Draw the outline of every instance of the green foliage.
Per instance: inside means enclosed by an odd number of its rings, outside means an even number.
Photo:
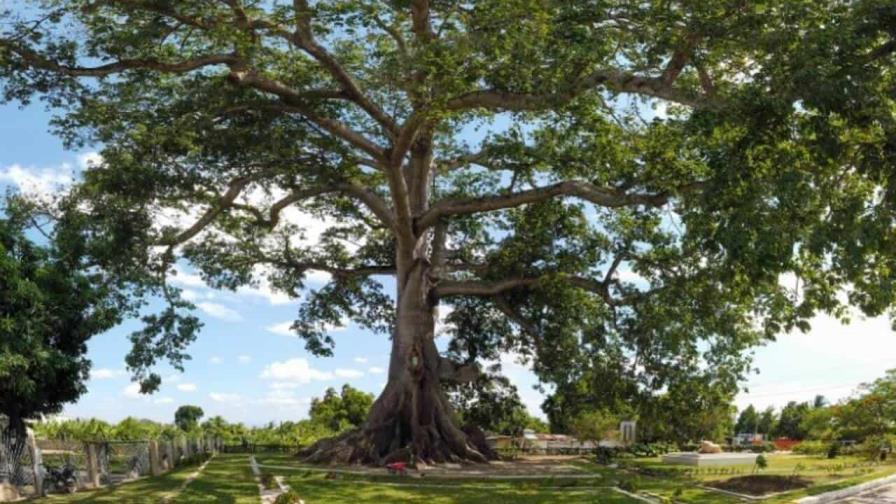
[[[0,413],[9,419],[11,430],[24,430],[23,420],[43,414],[59,413],[64,404],[77,400],[86,389],[84,383],[89,376],[90,362],[86,357],[87,343],[91,337],[105,331],[119,322],[126,307],[115,288],[107,283],[105,276],[85,268],[84,256],[78,253],[82,240],[78,236],[53,235],[54,241],[46,245],[39,245],[26,237],[32,217],[30,209],[11,199],[5,209],[6,217],[0,217],[0,336]]]
[[[846,320],[851,305],[870,317],[889,312],[896,302],[894,138],[894,11],[887,0],[723,2],[476,2],[460,8],[452,2],[346,2],[339,0],[305,2],[94,2],[55,0],[1,13],[0,82],[4,100],[45,99],[54,110],[53,126],[68,146],[101,145],[103,162],[84,171],[82,183],[49,210],[64,236],[84,239],[65,247],[83,253],[105,285],[121,286],[138,303],[164,299],[165,309],[142,317],[145,327],[132,335],[127,363],[146,392],[160,386],[155,366],[165,359],[180,368],[201,324],[169,280],[177,264],[190,263],[211,285],[232,290],[261,280],[301,302],[293,328],[313,354],[331,355],[334,342],[327,328],[347,319],[383,336],[410,330],[425,339],[434,328],[423,309],[411,314],[398,299],[453,304],[451,342],[463,362],[482,361],[511,350],[531,357],[536,375],[557,390],[545,408],[554,429],[561,429],[583,409],[605,409],[639,418],[648,437],[685,441],[730,434],[730,401],[750,365],[750,349],[788,330],[805,330],[818,311]],[[774,433],[802,440],[802,404],[784,410]],[[68,395],[36,401],[52,410],[78,394],[84,362],[68,363]],[[292,207],[327,225],[320,242],[308,245],[303,224],[284,216]],[[204,209],[194,226],[160,225],[159,215]],[[34,355],[3,359],[0,378],[18,377]],[[20,378],[11,381],[19,394],[65,390]],[[310,270],[331,272],[327,285],[303,295]],[[322,413],[332,431],[357,422],[336,414]],[[397,275],[395,297],[374,276]],[[779,283],[785,274],[799,279],[799,293]]]
[[[799,454],[819,456],[827,454],[831,444],[827,443],[817,440],[805,440],[794,446],[792,452]]]
[[[347,429],[360,426],[365,420],[373,401],[373,396],[352,387],[345,383],[338,394],[332,387],[327,389],[322,398],[313,398],[309,411],[310,421],[314,424],[320,425],[334,432],[340,432]]]
[[[302,501],[299,494],[293,490],[289,490],[289,491],[279,495],[277,497],[274,501],[274,504],[300,504]]]
[[[752,404],[739,413],[739,415],[735,427],[735,433],[758,433],[759,415]]]
[[[582,441],[588,441],[597,442],[604,439],[611,438],[618,438],[619,419],[613,414],[604,410],[595,410],[579,413],[569,424],[569,432]]]
[[[774,430],[774,434],[779,437],[785,437],[790,439],[801,440],[806,438],[807,434],[804,423],[804,418],[811,412],[811,406],[806,402],[799,403],[791,401],[781,410],[777,424]]]
[[[174,420],[176,426],[183,431],[190,431],[198,427],[199,421],[204,415],[203,411],[200,407],[191,405],[182,405],[175,411]]]
[[[768,466],[768,461],[764,454],[759,454],[755,461],[755,470],[760,471],[765,470]]]
[[[449,384],[446,389],[455,412],[459,418],[459,423],[463,425],[474,425],[485,431],[506,435],[519,436],[528,428],[536,432],[549,432],[549,426],[539,419],[531,416],[522,402],[515,386],[505,377],[499,374],[497,368],[482,373],[472,382],[460,384]]]

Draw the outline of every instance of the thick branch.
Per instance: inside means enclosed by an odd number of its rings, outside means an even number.
[[[229,185],[228,189],[193,225],[171,237],[163,239],[160,244],[171,248],[190,240],[214,221],[220,214],[229,209],[234,208],[252,213],[259,224],[273,229],[278,224],[281,212],[290,205],[323,194],[340,192],[355,198],[365,204],[386,226],[394,226],[394,219],[390,210],[384,200],[370,190],[350,183],[338,183],[317,187],[302,189],[295,189],[291,193],[272,204],[266,217],[263,211],[251,206],[236,203],[235,200],[252,180],[248,177],[242,177],[233,180]]]
[[[482,89],[464,94],[447,101],[446,109],[454,111],[461,111],[479,108],[514,111],[540,110],[559,104],[567,103],[586,91],[602,85],[616,92],[636,94],[659,98],[695,108],[703,108],[715,106],[714,102],[705,96],[696,96],[685,90],[676,87],[662,78],[639,76],[621,71],[599,71],[558,92],[549,94],[518,93],[489,89]]]
[[[311,25],[310,18],[311,11],[306,0],[295,0],[294,5],[297,16],[296,30],[294,40],[298,46],[320,63],[343,88],[355,103],[363,109],[372,118],[376,121],[391,135],[396,134],[398,129],[394,121],[364,93],[354,79],[336,59],[332,54],[316,42]]]
[[[103,77],[133,69],[145,69],[168,73],[184,73],[208,66],[219,65],[232,65],[238,63],[239,59],[235,54],[214,54],[196,57],[181,61],[167,62],[151,58],[133,59],[124,59],[94,67],[72,66],[55,61],[29,48],[14,43],[8,40],[0,39],[0,49],[5,49],[18,56],[25,65],[31,68],[48,71],[71,77]]]
[[[516,289],[525,289],[530,288],[549,277],[547,275],[542,277],[514,278],[496,281],[472,280],[443,280],[436,285],[433,291],[434,295],[438,298],[457,296],[498,296],[506,292]],[[571,286],[597,294],[610,305],[615,304],[608,291],[606,284],[590,278],[577,276],[564,276],[563,279]]]
[[[584,181],[565,181],[552,185],[505,195],[466,199],[444,200],[439,202],[421,216],[416,223],[418,232],[431,226],[440,219],[446,216],[493,211],[546,200],[558,196],[575,196],[605,207],[617,207],[633,205],[645,205],[657,207],[664,205],[670,198],[665,194],[630,194],[611,188],[600,187]]]

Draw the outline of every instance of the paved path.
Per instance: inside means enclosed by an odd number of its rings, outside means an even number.
[[[891,484],[886,486],[880,487],[836,502],[839,504],[896,504],[896,484]]]

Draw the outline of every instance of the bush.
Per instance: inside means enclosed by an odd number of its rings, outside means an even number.
[[[265,489],[273,489],[278,487],[275,477],[271,474],[266,472],[260,475],[260,481],[262,485]]]
[[[761,455],[758,455],[755,462],[755,466],[756,470],[760,471],[766,469],[768,466],[768,462],[766,458],[763,454],[759,454]]]
[[[637,457],[655,457],[677,450],[677,445],[669,443],[656,442],[658,443],[639,443],[632,446],[629,451]]]
[[[618,488],[630,492],[637,492],[639,488],[639,481],[633,478],[631,479],[623,480],[618,484]]]
[[[292,490],[291,490],[280,495],[275,499],[274,504],[300,504],[302,501],[298,493]]]
[[[880,435],[868,437],[859,447],[860,452],[870,460],[880,461],[884,461],[892,451],[894,444],[892,436]]]
[[[613,462],[616,458],[618,454],[618,450],[614,448],[606,447],[598,447],[595,452],[596,462],[602,465],[608,465]]]
[[[769,453],[775,451],[775,447],[773,443],[768,441],[760,443],[754,444],[750,448],[753,453]]]
[[[829,451],[830,445],[821,441],[804,441],[793,448],[793,452],[797,454],[812,455],[820,456],[825,454]]]
[[[831,443],[827,450],[826,455],[827,459],[833,459],[837,457],[840,453],[840,443],[835,441]]]

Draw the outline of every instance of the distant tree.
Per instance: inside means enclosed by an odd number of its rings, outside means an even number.
[[[751,403],[748,407],[741,411],[736,422],[735,427],[736,433],[750,433],[752,434],[758,432],[759,416],[754,406]]]
[[[336,432],[340,432],[349,428],[360,426],[366,418],[373,401],[373,395],[361,391],[345,384],[338,394],[334,388],[328,388],[322,398],[313,398],[309,412],[309,417],[312,423],[316,423]]]
[[[140,419],[133,417],[126,417],[112,428],[110,435],[111,439],[123,441],[140,441],[159,438],[164,429],[164,425],[147,419]]]
[[[174,417],[174,422],[177,427],[183,431],[190,431],[195,429],[198,425],[199,420],[203,417],[204,412],[200,407],[192,405],[181,405],[176,411]]]
[[[810,403],[806,402],[797,403],[796,401],[790,401],[781,411],[776,428],[774,430],[773,434],[780,437],[786,437],[792,439],[800,440],[805,438],[807,433],[803,428],[803,419],[811,409]]]
[[[825,396],[819,394],[815,396],[812,407],[815,408],[822,408],[828,405],[828,402]]]
[[[582,412],[570,421],[570,433],[580,440],[597,442],[608,437],[613,437],[618,434],[618,430],[620,419],[611,412],[604,410],[591,410],[593,411]]]
[[[896,369],[891,369],[882,377],[869,384],[861,384],[857,395],[844,403],[833,407],[833,420],[836,424],[840,437],[860,441],[870,437],[880,437],[896,432]]]
[[[482,373],[472,382],[447,386],[448,396],[463,425],[474,425],[486,431],[508,435],[519,435],[533,422],[515,387],[506,377],[491,373]]]
[[[757,426],[757,432],[766,435],[770,435],[774,430],[776,423],[776,413],[773,407],[769,406],[760,414]]]
[[[828,440],[834,436],[832,423],[834,408],[825,406],[826,407],[814,407],[805,413],[801,420],[800,429],[804,434],[806,439],[819,440]]]

